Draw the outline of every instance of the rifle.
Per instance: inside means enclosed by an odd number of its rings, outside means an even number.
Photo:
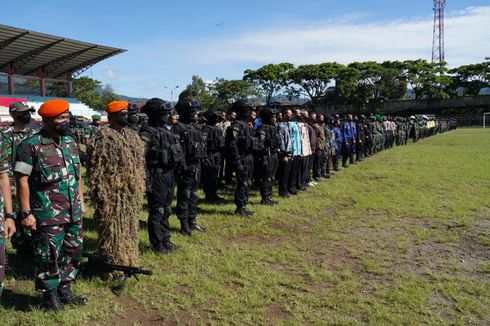
[[[123,273],[120,284],[115,286],[111,288],[112,292],[118,296],[121,294],[124,289],[127,278],[134,276],[138,280],[138,274],[148,275],[152,275],[154,273],[152,271],[141,267],[135,267],[123,265],[114,264],[113,256],[96,253],[93,254],[88,254],[83,256],[88,258],[87,262],[81,265],[80,269],[83,274],[88,276],[92,276],[100,274],[110,273],[115,271],[119,271]]]

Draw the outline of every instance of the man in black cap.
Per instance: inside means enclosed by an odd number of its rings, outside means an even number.
[[[231,109],[236,113],[236,119],[227,131],[226,140],[226,148],[229,153],[231,161],[235,168],[237,180],[237,187],[235,193],[234,200],[236,207],[235,214],[246,217],[250,217],[254,214],[246,208],[248,201],[248,195],[252,182],[253,169],[254,161],[253,157],[254,139],[254,130],[247,125],[252,109],[251,105],[242,100],[234,102]]]
[[[202,171],[203,189],[206,197],[206,201],[212,203],[223,203],[225,200],[217,195],[218,183],[218,178],[220,173],[221,159],[224,148],[225,139],[217,125],[219,118],[218,112],[212,109],[207,111],[202,115],[204,124],[200,129],[203,140],[207,143],[207,157],[202,160]]]
[[[174,178],[174,169],[182,163],[184,158],[182,146],[176,140],[171,130],[172,126],[168,123],[172,108],[171,104],[159,98],[152,98],[142,107],[141,111],[149,117],[149,123],[141,128],[140,135],[145,144],[146,172],[146,192],[148,200],[149,213],[148,222],[148,231],[150,243],[154,251],[158,253],[168,254],[177,248],[170,240],[169,218],[171,213],[172,193]]]
[[[0,142],[4,143],[5,149],[7,152],[7,158],[10,168],[8,172],[11,188],[12,200],[14,215],[18,210],[16,197],[16,185],[13,170],[15,163],[17,149],[20,143],[26,138],[39,131],[40,127],[36,121],[30,115],[35,112],[34,108],[28,106],[20,102],[14,102],[9,105],[9,113],[13,120],[13,124],[9,127],[1,131],[0,136]],[[30,231],[26,230],[20,226],[19,220],[16,218],[16,223],[17,231],[14,235],[11,240],[13,248],[16,249],[18,254],[33,255],[33,245]]]
[[[261,204],[274,206],[278,203],[272,199],[272,189],[278,165],[278,154],[280,141],[279,136],[279,131],[275,124],[275,116],[277,110],[269,108],[265,108],[260,111],[260,116],[262,123],[256,130],[257,139],[262,143],[262,148],[257,151],[257,160],[255,163],[259,173],[261,199]]]
[[[200,131],[196,127],[196,120],[199,103],[191,98],[186,90],[179,95],[179,100],[176,105],[176,109],[179,115],[179,122],[174,125],[172,130],[176,138],[183,147],[185,156],[184,163],[178,170],[176,174],[177,188],[177,202],[176,213],[181,223],[181,233],[188,236],[192,236],[192,230],[200,232],[206,232],[205,228],[197,224],[196,220],[198,208],[198,197],[197,192],[200,181],[201,167],[201,160],[207,157],[207,153],[206,144],[202,138]]]

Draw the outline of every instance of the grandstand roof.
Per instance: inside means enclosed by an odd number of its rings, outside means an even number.
[[[21,75],[40,76],[41,69],[44,69],[44,78],[61,79],[66,79],[69,75],[76,77],[84,71],[98,62],[110,57],[126,51],[122,49],[88,43],[52,35],[45,34],[41,33],[0,24],[0,72],[9,73],[10,65],[12,68],[12,74]]]

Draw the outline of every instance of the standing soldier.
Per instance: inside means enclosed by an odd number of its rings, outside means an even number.
[[[355,117],[356,129],[356,161],[362,161],[363,158],[366,141],[365,131],[364,124],[364,115],[361,115],[359,119],[356,115]]]
[[[18,213],[18,209],[17,205],[15,181],[13,169],[15,165],[15,158],[17,149],[22,140],[29,136],[31,136],[39,130],[37,123],[31,118],[31,114],[36,110],[27,106],[20,102],[15,102],[9,105],[9,111],[10,115],[14,121],[13,125],[1,132],[0,137],[0,141],[4,143],[4,149],[6,152],[9,168],[8,175],[10,182],[12,198],[12,202],[14,214]],[[33,255],[33,245],[30,231],[21,228],[18,219],[16,219],[16,227],[17,231],[11,239],[12,245],[17,251],[17,254]]]
[[[21,213],[21,226],[34,232],[36,274],[35,279],[36,289],[43,291],[43,305],[46,310],[59,311],[63,309],[63,303],[83,305],[87,303],[87,299],[76,296],[71,292],[70,286],[78,274],[82,252],[83,237],[82,228],[82,215],[86,212],[83,197],[83,183],[80,172],[79,146],[69,134],[69,102],[57,99],[44,102],[38,112],[43,119],[43,128],[37,133],[25,139],[18,147],[15,168]]]
[[[184,149],[185,159],[181,168],[179,168],[176,174],[177,186],[177,203],[176,212],[181,224],[181,233],[188,236],[192,236],[192,230],[205,233],[206,229],[198,224],[196,220],[198,209],[198,197],[197,192],[200,181],[201,165],[201,160],[207,156],[206,145],[199,131],[196,126],[197,111],[200,103],[188,97],[187,90],[180,94],[176,109],[179,115],[179,122],[174,125],[172,129],[173,133]]]
[[[203,189],[206,197],[206,201],[212,203],[223,203],[225,200],[217,195],[218,185],[218,178],[220,173],[222,152],[224,151],[225,139],[222,134],[220,129],[216,125],[218,121],[219,117],[216,111],[212,110],[207,110],[203,115],[205,125],[201,129],[201,134],[203,139],[207,145],[207,157],[202,160],[202,169]]]
[[[11,237],[16,232],[15,221],[15,215],[12,209],[11,190],[8,172],[10,170],[8,154],[6,143],[2,141],[0,144],[0,298],[3,291],[3,283],[5,279],[6,255],[5,239]]]
[[[275,118],[276,110],[265,108],[260,111],[260,116],[262,124],[257,128],[256,133],[258,140],[262,143],[263,147],[257,151],[257,162],[255,162],[258,168],[260,182],[261,204],[266,205],[277,205],[276,201],[272,200],[272,190],[278,165],[279,134],[276,126],[275,125]]]
[[[322,123],[320,124],[315,113],[310,113],[310,119],[312,126],[315,130],[317,137],[316,150],[315,148],[313,159],[313,163],[312,174],[315,181],[320,181],[322,174],[322,170],[325,147],[325,130]]]
[[[348,158],[350,164],[354,164],[353,156],[354,142],[355,140],[354,135],[354,131],[352,128],[352,115],[348,114],[346,117],[346,121],[342,122],[342,136],[343,140],[342,147],[342,167],[348,167],[347,162]]]
[[[248,195],[252,182],[253,168],[254,164],[253,155],[254,129],[249,127],[247,123],[248,122],[252,111],[252,106],[243,101],[239,100],[232,105],[232,109],[236,114],[236,119],[228,130],[226,140],[226,146],[227,150],[230,154],[230,158],[233,163],[236,172],[237,180],[237,186],[234,197],[234,201],[236,206],[235,214],[246,217],[250,217],[254,214],[246,208],[248,201]]]
[[[146,191],[149,209],[148,226],[149,241],[154,251],[158,253],[168,254],[178,248],[170,240],[170,235],[169,218],[171,214],[172,193],[174,181],[174,169],[182,164],[184,157],[182,146],[176,140],[172,132],[172,128],[171,121],[169,121],[172,108],[170,103],[158,98],[151,98],[142,108],[142,112],[146,114],[149,118],[149,124],[143,127],[140,133],[141,137],[145,143],[146,171]]]
[[[145,172],[144,167],[144,146],[137,133],[127,127],[128,121],[128,101],[113,101],[107,105],[106,110],[108,114],[109,125],[97,129],[87,149],[89,158],[88,171],[91,198],[95,206],[94,219],[98,229],[97,248],[101,254],[112,256],[116,264],[135,266],[138,265],[138,245],[139,217],[143,201]]]

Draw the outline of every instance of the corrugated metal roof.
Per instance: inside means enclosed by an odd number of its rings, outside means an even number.
[[[126,51],[122,49],[88,43],[70,39],[13,27],[0,24],[0,72],[8,73],[9,63],[12,63],[13,73],[17,75],[22,75],[39,76],[40,69],[44,69],[44,78],[66,79],[68,75],[76,76],[80,73],[98,62],[110,57]]]

